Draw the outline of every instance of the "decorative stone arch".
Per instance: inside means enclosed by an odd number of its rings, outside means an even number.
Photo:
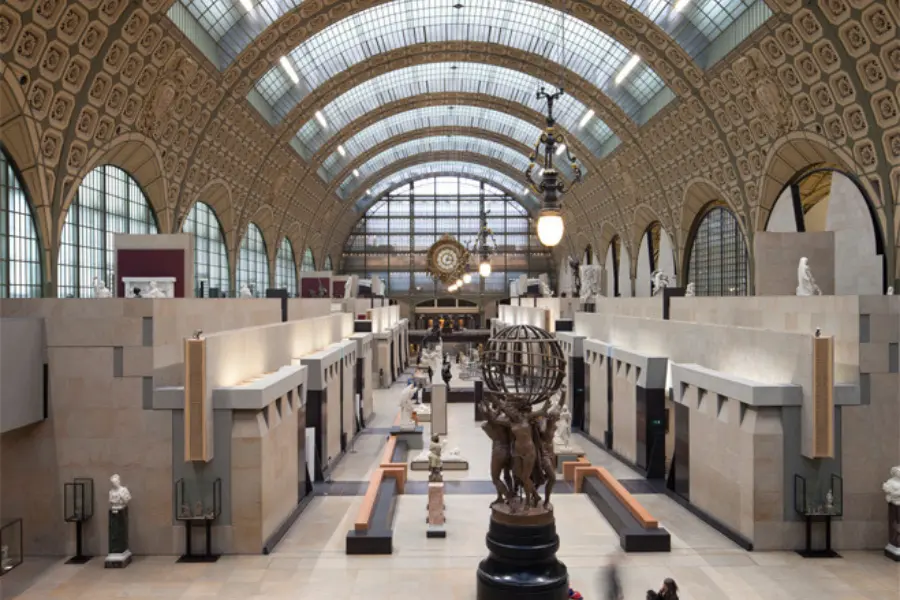
[[[867,178],[862,176],[863,171],[849,153],[830,142],[826,138],[810,132],[798,131],[785,135],[774,143],[768,153],[760,179],[758,188],[760,192],[758,208],[754,216],[753,229],[760,232],[765,229],[770,214],[782,191],[812,167],[825,164],[837,167],[844,175],[853,178],[862,191],[880,231],[884,232],[887,227],[884,212],[871,204],[871,199],[882,200]]]
[[[635,250],[635,254],[638,253],[645,233],[654,223],[658,223],[665,230],[659,214],[648,204],[641,204],[635,208],[630,232],[630,244]],[[638,260],[636,256],[632,260],[634,261]]]
[[[174,233],[174,224],[173,211],[169,208],[167,200],[167,188],[161,150],[153,140],[139,133],[132,132],[117,137],[93,152],[85,163],[62,200],[60,213],[57,218],[57,231],[60,237],[69,207],[73,201],[84,178],[97,167],[104,165],[112,165],[123,170],[138,183],[154,214],[160,233]]]
[[[539,55],[497,44],[473,42],[421,43],[377,55],[353,66],[312,91],[295,106],[276,127],[279,137],[289,140],[306,123],[314,117],[314,113],[348,91],[371,79],[410,66],[446,62],[484,63],[525,73],[543,81],[556,81],[560,75],[560,65]],[[598,118],[602,119],[619,138],[624,140],[633,138],[637,131],[637,124],[602,91],[591,83],[574,73],[566,71],[566,92],[586,106],[595,110]]]
[[[188,215],[197,201],[202,202],[210,206],[219,222],[223,235],[227,250],[231,255],[231,250],[234,246],[236,234],[234,224],[234,213],[231,189],[225,180],[215,179],[206,184],[195,196],[192,202],[185,207],[177,225],[177,231],[182,231]]]
[[[711,202],[724,202],[735,215],[740,214],[735,208],[728,195],[718,188],[716,184],[709,179],[698,177],[688,181],[683,190],[683,198],[679,223],[679,229],[674,233],[678,237],[674,241],[677,251],[676,261],[682,273],[686,272],[687,255],[690,237],[700,214]],[[742,222],[738,219],[748,245],[748,251],[751,251],[751,240]]]
[[[260,231],[265,245],[268,268],[269,280],[269,285],[271,288],[274,271],[274,262],[277,249],[276,240],[277,236],[276,225],[273,212],[270,206],[263,204],[256,209],[243,225],[237,235],[235,242],[235,258],[239,259],[240,246],[248,228],[252,224],[256,225]]]
[[[370,148],[347,164],[328,186],[329,192],[334,192],[347,177],[351,175],[352,171],[365,163],[370,159],[391,148],[406,142],[424,138],[441,136],[452,137],[473,137],[501,144],[522,155],[526,158],[533,149],[510,137],[480,128],[434,127],[414,130],[386,139]]]
[[[687,93],[690,85],[698,88],[706,80],[703,72],[692,59],[664,30],[643,14],[629,6],[624,0],[571,0],[565,5],[571,15],[615,39],[633,52],[637,52],[679,96]],[[225,85],[235,88],[235,93],[243,96],[264,73],[277,63],[278,58],[331,25],[382,3],[387,0],[362,0],[354,3],[317,1],[306,2],[287,12],[270,25],[246,47],[224,73]],[[533,0],[547,6],[543,0]],[[551,4],[559,4],[561,0],[556,0]]]
[[[748,279],[747,284],[748,294],[754,294],[754,274],[755,270],[752,240],[747,234],[746,230],[741,225],[739,214],[731,205],[720,198],[714,198],[708,201],[695,212],[689,228],[685,237],[684,245],[678,258],[679,277],[685,286],[689,283],[691,276],[689,265],[696,234],[705,217],[714,209],[721,208],[729,211],[738,223],[747,254],[748,268],[747,275]]]

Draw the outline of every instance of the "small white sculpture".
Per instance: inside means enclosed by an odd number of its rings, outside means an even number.
[[[120,476],[117,473],[111,476],[110,481],[113,487],[109,490],[109,499],[110,507],[113,512],[117,512],[126,508],[132,497],[128,489],[121,482]]]
[[[893,286],[889,286],[887,289],[887,295],[890,296],[894,295],[894,288]]]
[[[803,296],[822,295],[820,289],[816,284],[808,265],[808,258],[802,257],[799,262],[797,271],[798,283],[796,290],[796,296]]]
[[[687,285],[685,293],[685,297],[694,297],[695,295],[695,285],[693,282],[689,282]]]
[[[380,297],[384,296],[384,284],[379,276],[373,274],[371,282],[371,292],[372,296],[376,297]]]
[[[108,298],[112,297],[110,291],[97,275],[93,278],[93,282],[94,298]]]
[[[554,438],[554,445],[561,448],[570,448],[571,434],[572,415],[568,407],[567,403],[563,403],[560,411]]]
[[[150,299],[159,298],[166,298],[166,294],[161,290],[160,290],[156,281],[151,281],[149,284],[149,289],[143,293],[141,297]]]
[[[540,291],[543,297],[553,297],[555,292],[550,288],[547,274],[541,274],[538,278]]]
[[[248,285],[245,283],[240,286],[239,294],[240,298],[252,298],[253,294]]]
[[[601,295],[601,284],[602,268],[598,265],[580,265],[580,272],[581,285],[580,292],[580,299],[585,302],[592,302],[597,296]]]
[[[413,396],[415,392],[414,386],[408,385],[401,393],[399,402],[400,410],[400,421],[399,426],[402,428],[408,428],[415,427],[415,423],[413,420],[412,415],[415,409],[415,405],[413,401]]]
[[[891,477],[884,483],[882,488],[886,496],[886,500],[888,503],[900,506],[900,466],[896,466],[891,469]]]
[[[655,296],[661,293],[662,289],[669,287],[671,281],[669,276],[665,273],[659,270],[652,273],[652,295]]]

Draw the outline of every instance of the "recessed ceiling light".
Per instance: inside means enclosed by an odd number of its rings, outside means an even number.
[[[248,12],[252,12],[254,8],[252,0],[240,0],[240,2],[244,9]]]
[[[641,59],[639,55],[635,54],[628,61],[618,74],[615,79],[615,84],[617,85],[621,84],[624,80],[636,66],[637,66]]]
[[[286,73],[295,85],[299,83],[299,77],[286,56],[282,56],[280,59],[281,66]]]
[[[342,157],[346,156],[346,152],[343,146],[342,145],[338,145],[337,150],[341,157],[342,155]]]
[[[315,117],[318,122],[321,126],[323,128],[327,128],[328,125],[326,120],[324,116],[321,111],[316,111],[315,113]]]
[[[579,124],[580,128],[585,126],[595,114],[595,110],[591,109],[583,116]]]
[[[355,177],[359,177],[360,175],[359,171],[357,169],[353,169],[353,171],[352,172]]]

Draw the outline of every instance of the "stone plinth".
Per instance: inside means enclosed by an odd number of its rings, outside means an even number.
[[[391,428],[390,435],[397,437],[398,441],[406,441],[408,449],[413,449],[420,450],[424,448],[423,431],[423,427],[419,425],[411,428],[400,426],[395,426]]]
[[[125,568],[131,561],[132,554],[129,549],[128,534],[128,511],[127,507],[121,510],[110,510],[108,519],[109,521],[109,553],[105,561],[105,568]]]
[[[885,555],[895,561],[900,562],[900,505],[891,503],[889,505],[889,542],[885,548]]]
[[[427,518],[428,528],[426,533],[426,537],[431,538],[446,538],[444,506],[444,482],[431,482],[428,486],[428,499],[427,506],[428,514]]]

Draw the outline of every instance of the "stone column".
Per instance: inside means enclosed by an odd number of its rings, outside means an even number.
[[[428,514],[427,520],[428,526],[426,537],[431,538],[446,538],[444,507],[444,482],[430,482],[428,485],[428,502],[427,506]]]

